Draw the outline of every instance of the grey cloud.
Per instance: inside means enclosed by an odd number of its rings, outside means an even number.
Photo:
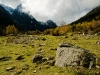
[[[22,2],[19,0],[0,0],[0,3],[10,6],[13,6],[11,7],[15,8]]]
[[[61,22],[64,21],[67,23],[70,23],[78,19],[83,16],[91,10],[97,6],[100,5],[100,0],[0,0],[0,2],[1,2],[7,5],[11,5],[15,8],[18,4],[22,3],[23,7],[26,8],[24,11],[30,11],[30,14],[38,20],[40,21],[44,21],[44,22],[49,19],[54,20],[52,21],[56,22],[59,26]]]
[[[71,23],[71,22],[76,20],[78,19],[87,13],[95,7],[100,4],[100,0],[41,0],[43,1],[39,0],[32,0],[34,1],[30,0],[26,0],[26,1],[24,0],[20,0],[24,2],[23,5],[24,3],[24,7],[28,8],[26,7],[30,8],[26,10],[28,10],[32,13],[29,14],[32,14],[37,20],[46,21],[48,19],[50,19],[54,21],[58,24],[60,24],[61,21],[65,21],[67,23]]]

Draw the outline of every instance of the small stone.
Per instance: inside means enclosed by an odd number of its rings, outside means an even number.
[[[96,65],[96,68],[99,69],[100,69],[100,66]]]
[[[73,40],[77,40],[77,38],[75,37],[73,38],[71,39]]]
[[[73,36],[73,34],[68,35],[71,36]]]
[[[41,68],[43,67],[39,67],[39,70],[43,69]]]
[[[47,39],[43,38],[41,40],[45,41]]]
[[[38,71],[34,70],[34,74],[35,73]]]
[[[24,59],[23,56],[24,55],[20,55],[18,56],[17,56],[16,60],[20,60]]]
[[[59,75],[59,73],[55,73],[55,75]]]
[[[53,60],[54,61],[50,61],[49,64],[50,66],[54,66],[55,65],[55,61]]]
[[[44,62],[48,60],[46,58],[42,58],[43,63]]]
[[[4,57],[0,57],[0,61],[6,61],[11,59],[11,56],[2,56]]]
[[[61,43],[60,42],[59,47],[71,47],[72,45],[68,43],[63,43],[65,42]]]
[[[49,50],[57,50],[57,48],[52,48]]]
[[[45,46],[47,44],[40,44],[39,42],[38,46]]]
[[[15,69],[15,66],[10,67],[6,68],[6,71],[9,71]]]
[[[15,75],[18,74],[18,75],[22,73],[22,70],[18,70],[15,74]]]
[[[42,55],[38,54],[37,54],[33,56],[32,61],[34,63],[41,62],[43,57]]]
[[[94,61],[90,61],[89,68],[90,69],[92,69],[94,63],[92,62]]]
[[[68,38],[68,36],[65,36],[65,38]]]
[[[96,44],[100,44],[100,41],[97,41]]]
[[[51,60],[55,59],[54,58],[54,56],[50,56],[46,59]]]
[[[29,69],[29,65],[28,64],[24,64],[26,65],[23,65],[22,70],[28,70]]]
[[[47,65],[46,64],[45,69],[49,69],[51,67]]]

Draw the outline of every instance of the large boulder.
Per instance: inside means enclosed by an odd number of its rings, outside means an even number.
[[[55,65],[60,67],[73,66],[81,66],[86,67],[91,69],[94,65],[95,67],[96,61],[96,56],[92,54],[87,50],[83,49],[79,47],[74,47],[76,46],[66,43],[60,43],[58,48],[57,49],[56,56],[56,60]]]

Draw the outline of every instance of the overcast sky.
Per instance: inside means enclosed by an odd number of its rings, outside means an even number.
[[[23,4],[23,7],[25,7],[27,11],[30,11],[30,14],[34,16],[33,17],[40,21],[44,21],[44,22],[49,19],[50,19],[57,23],[58,24],[59,24],[63,21],[67,22],[65,23],[70,23],[78,19],[84,15],[97,6],[100,5],[100,0],[0,0],[0,3],[10,6],[14,8],[15,8],[18,6],[16,5]]]

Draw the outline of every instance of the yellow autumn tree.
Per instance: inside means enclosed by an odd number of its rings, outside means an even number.
[[[17,34],[18,31],[17,30],[15,26],[13,25],[8,25],[6,28],[6,34]]]

